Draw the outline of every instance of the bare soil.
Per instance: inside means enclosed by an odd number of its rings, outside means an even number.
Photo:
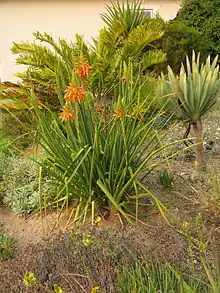
[[[62,213],[58,221],[57,220],[57,212],[51,212],[45,216],[41,216],[40,214],[36,214],[24,217],[25,216],[17,216],[13,213],[11,209],[7,207],[0,207],[0,222],[2,222],[4,227],[4,232],[9,236],[13,237],[17,242],[17,248],[29,246],[27,245],[32,244],[36,244],[43,240],[46,237],[48,237],[63,230],[64,227],[67,222],[70,211],[66,212],[66,211]]]
[[[22,217],[15,216],[9,208],[0,207],[0,221],[4,223],[4,230],[6,234],[15,238],[17,242],[15,259],[0,262],[0,292],[8,293],[31,292],[51,292],[53,284],[60,284],[65,291],[71,293],[91,292],[91,288],[98,285],[102,287],[103,292],[114,292],[113,287],[115,280],[115,268],[130,262],[134,259],[147,261],[168,261],[177,265],[188,265],[191,260],[188,252],[189,248],[187,238],[176,231],[167,224],[151,200],[147,200],[151,205],[139,210],[145,213],[134,226],[127,225],[117,214],[111,214],[108,219],[103,219],[99,225],[82,227],[74,226],[69,229],[65,229],[71,214],[71,209],[62,213],[58,223],[56,212],[50,212],[44,217],[38,214]],[[207,154],[208,162],[207,172],[193,181],[191,175],[194,169],[194,157],[183,158],[184,162],[180,159],[174,160],[171,165],[174,176],[174,183],[171,189],[164,189],[158,186],[157,176],[167,166],[162,166],[158,172],[148,178],[146,184],[169,211],[178,219],[178,224],[166,213],[167,218],[174,227],[178,228],[185,220],[196,237],[195,222],[199,217],[201,224],[201,232],[204,236],[204,241],[208,244],[211,260],[220,243],[220,199],[212,183],[212,178],[220,173],[220,154],[213,156]],[[29,271],[34,272],[39,282],[44,286],[40,289],[27,288],[22,285],[23,274]],[[91,245],[87,246],[83,245],[83,236],[91,234]],[[193,256],[199,267],[200,263],[194,251]]]

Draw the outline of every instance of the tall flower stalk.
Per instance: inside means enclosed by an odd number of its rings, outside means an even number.
[[[87,70],[83,71],[83,79],[78,68],[74,68],[72,81],[64,96],[65,104],[60,116],[48,110],[46,115],[36,104],[35,108],[39,123],[38,133],[41,139],[39,142],[46,151],[47,155],[43,166],[44,170],[52,175],[57,183],[59,191],[54,201],[66,203],[71,198],[77,203],[76,219],[84,218],[90,207],[95,204],[97,209],[106,210],[117,210],[131,223],[129,202],[131,198],[130,194],[131,190],[136,190],[136,181],[139,175],[151,171],[157,164],[152,160],[156,154],[164,149],[158,140],[158,134],[155,128],[155,122],[160,114],[156,114],[148,111],[151,106],[152,98],[139,98],[145,86],[145,80],[141,81],[139,75],[133,76],[132,65],[124,64],[119,75],[119,90],[112,104],[100,110],[93,96],[86,85],[85,73],[89,75],[90,66],[84,64],[82,68]],[[127,79],[122,79],[123,71],[125,71]],[[140,117],[144,117],[145,113],[148,113],[144,121]],[[68,197],[64,195],[68,189]],[[162,159],[160,163],[167,159]]]

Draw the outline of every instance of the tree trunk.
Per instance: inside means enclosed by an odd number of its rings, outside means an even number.
[[[201,120],[197,120],[193,125],[194,133],[196,140],[196,159],[197,165],[199,169],[204,169],[206,166],[204,151],[203,142],[202,126],[202,122]]]

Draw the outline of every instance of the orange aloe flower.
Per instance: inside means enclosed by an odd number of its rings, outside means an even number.
[[[117,109],[116,108],[115,113],[113,116],[116,118],[123,118],[127,116],[126,113],[126,111],[122,109]]]
[[[81,59],[76,67],[75,71],[77,75],[80,75],[78,76],[82,79],[85,79],[89,75],[92,68],[89,64],[82,59]]]
[[[99,116],[101,116],[103,111],[103,107],[102,106],[98,106],[100,107],[97,107],[97,111]]]
[[[71,109],[66,106],[62,109],[62,112],[60,114],[60,118],[62,121],[67,120],[74,120],[74,113]]]
[[[123,84],[124,83],[128,82],[127,81],[127,76],[125,72],[123,72],[122,77]],[[132,77],[131,75],[129,82],[131,84],[135,83],[134,82]]]
[[[124,73],[123,71],[122,78],[123,83],[125,83],[127,79],[125,71]]]
[[[144,121],[145,120],[143,115],[141,114],[138,118],[139,121]]]
[[[134,82],[132,77],[131,77],[129,83],[130,81],[131,86]]]
[[[64,98],[67,102],[74,101],[79,101],[85,99],[85,91],[78,85],[70,84],[67,89],[66,89]]]

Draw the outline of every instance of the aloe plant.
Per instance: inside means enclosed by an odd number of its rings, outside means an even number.
[[[205,160],[202,135],[202,117],[210,110],[217,100],[220,88],[219,71],[219,66],[217,65],[218,59],[218,55],[211,64],[210,55],[207,59],[205,64],[200,64],[200,54],[196,57],[195,52],[192,53],[192,66],[187,55],[186,60],[186,68],[182,65],[179,76],[176,76],[168,65],[168,75],[166,78],[163,73],[158,83],[157,91],[157,95],[160,101],[165,101],[160,97],[164,96],[167,104],[167,109],[175,113],[178,119],[189,123],[189,131],[192,124],[194,130],[194,134],[196,142],[196,159],[198,166],[202,167],[205,166]]]
[[[157,131],[155,131],[155,123],[161,113],[156,114],[151,111],[151,101],[142,91],[146,84],[140,78],[140,73],[134,77],[132,63],[124,63],[118,76],[119,84],[119,94],[115,96],[112,104],[100,109],[84,78],[80,77],[80,70],[73,69],[73,83],[67,88],[65,96],[60,97],[66,102],[60,115],[48,109],[45,115],[44,107],[40,109],[33,96],[34,108],[36,112],[38,124],[37,131],[40,143],[45,150],[47,156],[42,164],[43,169],[55,179],[59,191],[53,203],[61,202],[65,205],[71,199],[78,203],[75,220],[84,219],[89,209],[95,205],[96,209],[116,210],[131,223],[130,213],[132,212],[128,203],[131,199],[129,195],[131,190],[136,190],[138,176],[154,169],[158,165],[163,163],[165,159],[156,164],[153,159],[156,154],[161,152],[171,145],[160,146]],[[89,64],[82,64],[82,68],[90,68]],[[157,130],[161,129],[162,125],[157,125]],[[124,73],[126,80],[120,78]],[[141,94],[145,97],[141,100]]]

